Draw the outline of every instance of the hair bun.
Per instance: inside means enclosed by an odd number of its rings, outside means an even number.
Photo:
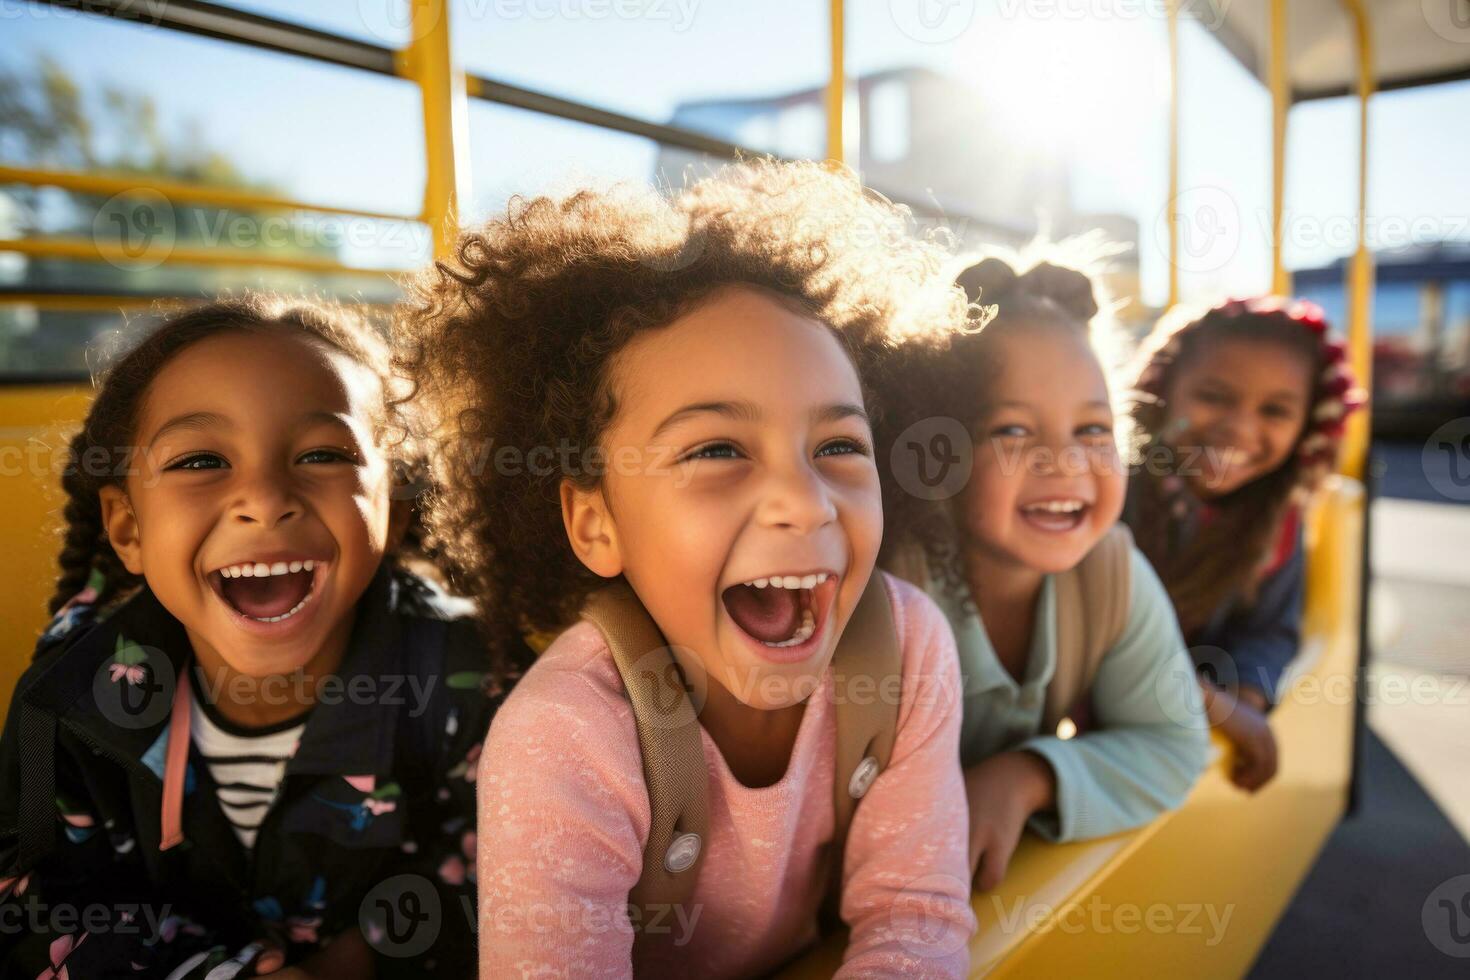
[[[1084,324],[1090,321],[1099,311],[1091,280],[1084,274],[1074,269],[1059,266],[1043,261],[1021,276],[1017,282],[1018,290],[1032,296],[1049,300]]]
[[[1019,279],[1013,268],[1003,260],[995,257],[989,257],[967,268],[957,276],[956,282],[965,292],[969,302],[996,303],[1014,288]]]
[[[1080,271],[1046,262],[1041,262],[1020,276],[1006,261],[995,257],[989,257],[964,270],[955,281],[963,288],[970,303],[997,304],[1003,314],[1010,305],[1031,306],[1026,300],[1050,302],[1081,323],[1087,324],[1099,311],[1091,280]]]

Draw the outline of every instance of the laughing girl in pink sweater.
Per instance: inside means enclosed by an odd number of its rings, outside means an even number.
[[[479,775],[478,881],[482,977],[746,976],[771,971],[814,941],[828,882],[823,859],[834,834],[836,718],[842,685],[830,660],[872,575],[882,532],[879,484],[862,378],[877,367],[885,341],[908,322],[950,322],[965,315],[963,296],[943,283],[940,251],[905,234],[903,212],[863,192],[853,177],[812,165],[744,163],[694,185],[672,201],[624,190],[524,201],[461,240],[456,260],[425,276],[401,327],[404,363],[442,426],[444,487],[430,516],[443,547],[494,622],[558,634],[500,710],[484,746]],[[960,687],[953,637],[936,605],[918,590],[886,575],[881,580],[901,644],[902,678],[892,755],[875,779],[866,773],[841,859],[839,915],[850,931],[841,975],[963,977],[970,933],[966,805],[958,758]],[[693,896],[657,921],[629,912],[650,834],[650,801],[632,708],[603,632],[577,616],[588,596],[611,581],[626,582],[653,620],[693,692],[708,783],[707,833],[664,861],[671,871],[700,855]]]

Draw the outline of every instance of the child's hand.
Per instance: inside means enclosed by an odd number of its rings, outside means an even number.
[[[1207,715],[1211,725],[1219,729],[1231,742],[1236,752],[1230,778],[1235,785],[1250,792],[1257,791],[1275,776],[1278,766],[1277,746],[1266,715],[1266,695],[1245,685],[1234,695],[1202,678],[1200,682],[1204,695]]]
[[[1264,712],[1244,698],[1236,700],[1234,711],[1219,725],[1221,730],[1235,747],[1235,758],[1230,779],[1239,787],[1253,793],[1274,778],[1278,767],[1278,751],[1274,735]]]
[[[985,891],[996,887],[1003,879],[1028,817],[1054,804],[1055,777],[1049,764],[1037,754],[1022,750],[999,753],[970,768],[965,774],[966,788],[970,811],[970,868],[977,889]]]

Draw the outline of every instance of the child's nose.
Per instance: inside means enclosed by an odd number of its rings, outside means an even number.
[[[836,519],[836,507],[824,482],[808,467],[792,467],[770,476],[761,509],[762,522],[770,526],[785,527],[805,534]]]
[[[301,514],[300,502],[287,483],[270,478],[257,478],[241,486],[239,495],[232,508],[233,517],[242,523],[258,524],[270,529]]]
[[[1239,446],[1248,446],[1253,444],[1259,436],[1259,428],[1252,413],[1242,410],[1236,410],[1229,413],[1224,420],[1226,433],[1231,444]]]

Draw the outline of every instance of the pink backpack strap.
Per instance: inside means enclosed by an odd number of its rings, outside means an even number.
[[[176,684],[169,725],[163,782],[160,851],[172,848],[184,840],[182,829],[182,808],[190,742],[191,708],[190,684],[187,675],[181,674]]]

